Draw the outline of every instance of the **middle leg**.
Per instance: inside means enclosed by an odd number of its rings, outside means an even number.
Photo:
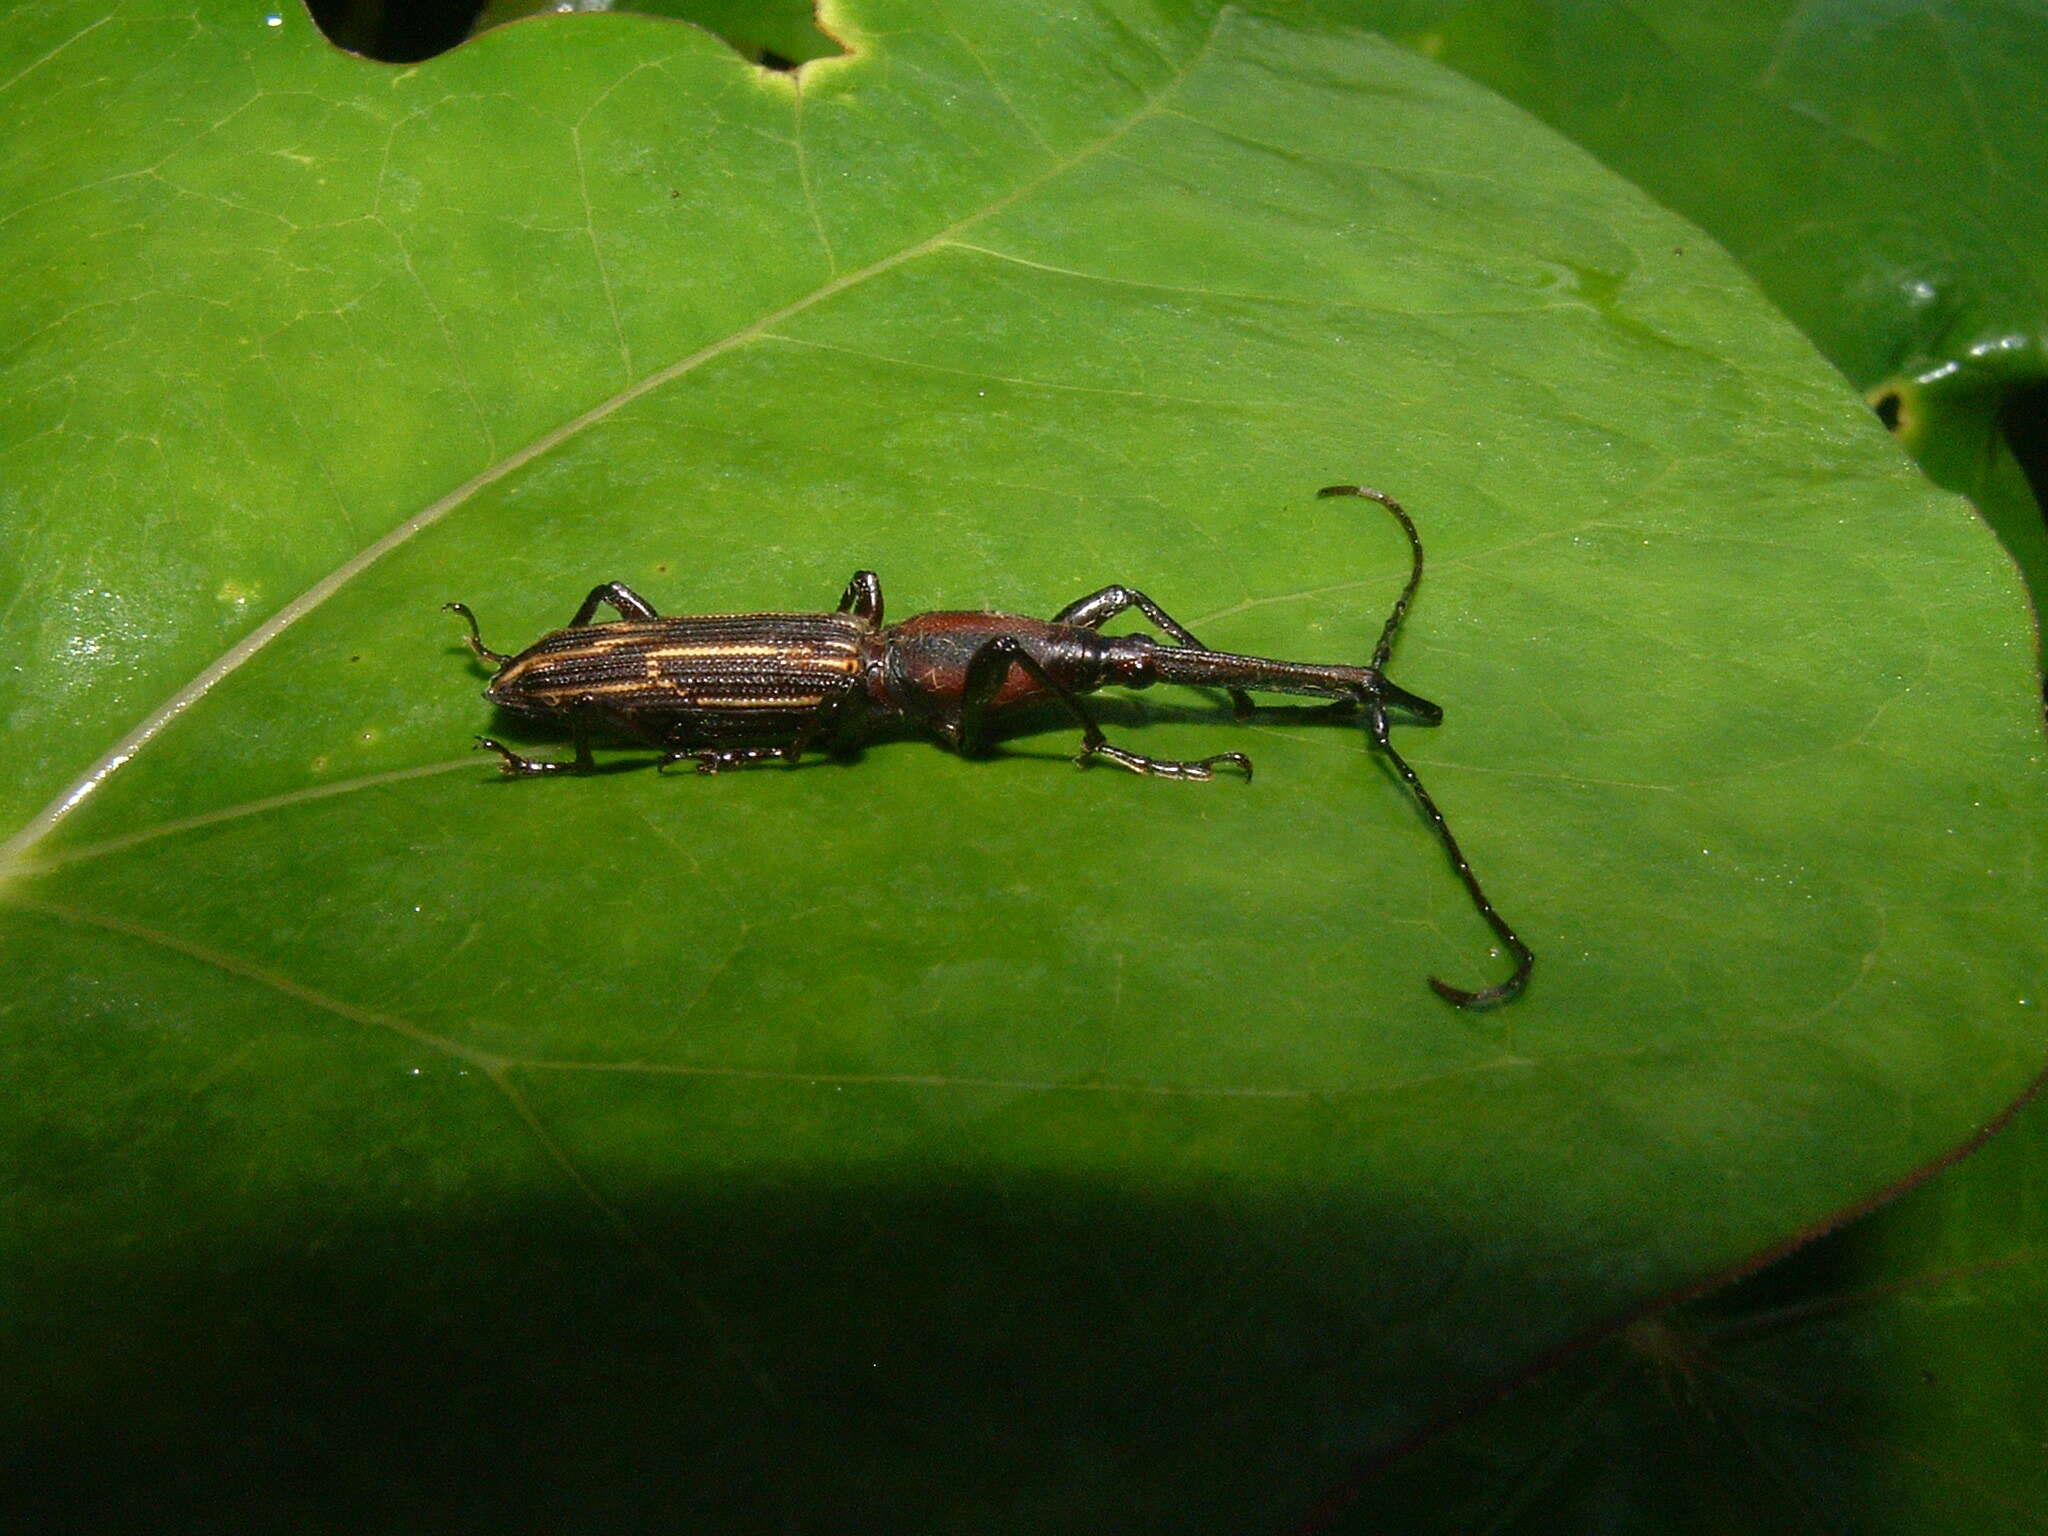
[[[748,766],[776,759],[795,765],[828,724],[836,709],[829,703],[799,720],[793,733],[780,742],[762,742],[758,734],[749,742],[743,733],[719,739],[714,735],[701,735],[693,742],[686,736],[663,743],[665,751],[657,766],[664,773],[671,763],[694,759],[697,773],[709,775],[730,768]]]
[[[884,609],[883,597],[878,575],[874,571],[860,570],[853,575],[843,592],[837,611],[867,620],[877,627],[882,624]]]

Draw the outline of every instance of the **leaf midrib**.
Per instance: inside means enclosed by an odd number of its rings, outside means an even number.
[[[947,245],[958,235],[1013,206],[1113,147],[1137,126],[1153,117],[1209,56],[1231,7],[1220,7],[1199,47],[1134,110],[1106,133],[939,230],[851,272],[839,276],[632,384],[497,460],[406,519],[285,604],[163,701],[63,788],[0,847],[0,883],[25,872],[29,854],[72,813],[174,721],[278,637],[379,560],[532,461],[609,418],[638,399],[763,336],[773,328],[845,292]]]

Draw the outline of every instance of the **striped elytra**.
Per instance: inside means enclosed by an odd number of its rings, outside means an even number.
[[[865,620],[846,615],[814,613],[756,613],[623,621],[555,630],[509,661],[486,692],[492,701],[515,711],[552,715],[587,704],[652,717],[710,712],[748,717],[814,713],[829,700],[858,686],[861,638],[874,632]]]

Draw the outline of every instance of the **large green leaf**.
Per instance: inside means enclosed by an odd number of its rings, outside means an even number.
[[[1982,527],[1911,474],[1853,397],[1712,245],[1494,97],[1375,38],[1188,4],[1082,10],[906,2],[833,15],[853,54],[783,78],[658,18],[533,19],[405,71],[334,53],[297,13],[25,9],[0,22],[20,136],[6,161],[10,237],[39,276],[10,290],[8,711],[7,1042],[13,1437],[36,1459],[35,1513],[151,1527],[228,1508],[261,1523],[1239,1529],[1288,1517],[1355,1460],[1587,1328],[1756,1253],[1954,1146],[2038,1067],[2041,741],[2023,600]],[[1245,730],[1201,697],[1105,705],[1115,736],[1167,756],[1246,747],[1258,781],[1179,786],[1063,766],[1075,733],[1056,722],[989,763],[908,741],[798,772],[505,784],[459,748],[490,719],[441,600],[472,602],[501,646],[558,622],[594,580],[623,577],[679,612],[829,602],[855,564],[881,570],[895,611],[984,601],[1039,612],[1123,579],[1230,648],[1362,660],[1406,569],[1399,531],[1313,489],[1364,477],[1411,503],[1433,560],[1395,670],[1449,718],[1404,740],[1542,968],[1509,1011],[1457,1015],[1421,985],[1501,973],[1437,846],[1352,724],[1277,711]]]
[[[2041,609],[2048,571],[2041,507],[2000,431],[2016,411],[2040,412],[2048,366],[2041,80],[2048,69],[2048,20],[2039,7],[1986,0],[1899,5],[1884,0],[1705,8],[1644,0],[1588,5],[1516,0],[1387,0],[1364,11],[1392,34],[1505,93],[1725,241],[1768,294],[1895,420],[1902,440],[1937,481],[1968,493],[2021,564]],[[1978,1308],[1975,1338],[1895,1325],[1886,1310],[1808,1299],[1826,1326],[1788,1330],[1783,1359],[1706,1348],[1684,1363],[1693,1380],[1675,1392],[1668,1375],[1627,1373],[1622,1343],[1537,1397],[1524,1396],[1461,1431],[1452,1448],[1463,1467],[1430,1458],[1402,1475],[1403,1526],[1421,1527],[1447,1487],[1470,1496],[1435,1511],[1443,1529],[1571,1522],[1573,1501],[1598,1500],[1609,1520],[1662,1533],[1687,1506],[1707,1528],[1811,1528],[1979,1531],[2044,1508],[2037,1445],[2013,1389],[2048,1370],[2048,1349],[2018,1320],[2048,1299],[2038,1264],[2000,1273],[1997,1305]],[[1948,1227],[1923,1212],[2028,1208],[2025,1154],[2003,1153],[1964,1175],[1954,1196],[1937,1189],[1867,1219],[1797,1267],[1795,1285],[1821,1274],[1834,1293],[1878,1292],[1904,1277],[1922,1320],[1968,1313],[1976,1297],[1965,1265],[1963,1297],[1949,1283]],[[1775,1304],[1777,1280],[1717,1303],[1741,1314]],[[1384,1491],[1372,1497],[1361,1530],[1393,1520]],[[1579,1413],[1566,1400],[1596,1380],[1606,1400]],[[1643,1411],[1641,1392],[1679,1404],[1676,1416]],[[2012,1242],[2024,1223],[1978,1234],[1985,1246]],[[1482,1454],[1510,1476],[1472,1476]],[[1934,1337],[1953,1346],[1949,1359],[1933,1359]]]

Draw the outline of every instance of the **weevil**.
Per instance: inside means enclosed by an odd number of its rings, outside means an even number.
[[[1252,691],[1328,698],[1345,712],[1364,712],[1370,740],[1413,794],[1478,912],[1516,959],[1512,975],[1496,985],[1470,991],[1428,977],[1436,993],[1463,1009],[1508,1002],[1527,984],[1536,956],[1492,905],[1420,777],[1389,740],[1391,721],[1434,726],[1444,718],[1441,707],[1394,684],[1384,670],[1423,574],[1423,545],[1413,520],[1394,498],[1369,487],[1337,484],[1317,494],[1369,498],[1393,514],[1411,544],[1411,570],[1367,665],[1305,663],[1212,651],[1143,592],[1116,583],[1079,599],[1046,620],[998,612],[934,611],[885,625],[881,581],[871,570],[855,572],[834,612],[769,612],[664,618],[632,589],[615,580],[593,588],[569,622],[513,656],[489,649],[468,606],[445,604],[467,623],[469,649],[497,670],[484,697],[509,712],[566,723],[575,749],[572,762],[527,759],[492,737],[477,744],[500,755],[504,774],[522,776],[593,772],[591,736],[598,731],[637,737],[660,749],[659,767],[692,759],[701,774],[778,759],[794,763],[815,743],[843,741],[864,722],[906,721],[923,726],[963,756],[990,746],[990,717],[1027,706],[1057,704],[1082,730],[1081,765],[1100,759],[1144,776],[1207,781],[1224,764],[1251,779],[1251,759],[1236,750],[1187,761],[1152,757],[1110,744],[1079,696],[1111,685],[1139,689],[1162,683],[1223,689],[1240,720],[1253,713]],[[1103,624],[1133,609],[1170,638],[1101,634]],[[593,622],[603,606],[619,614],[617,621]]]

